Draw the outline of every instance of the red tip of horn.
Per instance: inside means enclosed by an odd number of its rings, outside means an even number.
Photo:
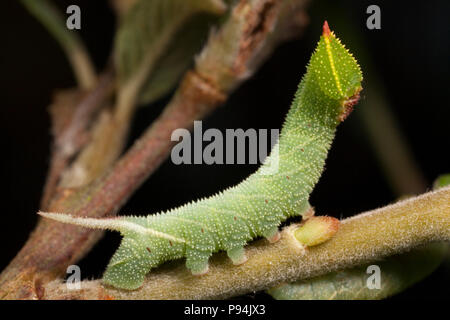
[[[331,32],[327,21],[325,21],[323,25],[323,36],[329,36]]]

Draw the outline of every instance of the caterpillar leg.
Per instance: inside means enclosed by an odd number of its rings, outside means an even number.
[[[247,261],[247,257],[245,253],[245,249],[242,247],[237,247],[227,251],[227,254],[228,256],[232,261],[234,265],[239,265],[244,263]]]
[[[193,275],[199,275],[197,276],[203,275],[207,273],[209,269],[209,265],[208,260],[209,260],[209,256],[206,257],[202,256],[192,257],[194,256],[188,256],[186,259],[186,267],[190,270]]]
[[[270,243],[274,243],[280,240],[281,236],[280,231],[279,233],[278,227],[275,227],[269,230],[265,233],[263,235]]]
[[[134,248],[136,247],[134,240],[130,238],[124,238],[119,248],[112,258],[103,276],[103,282],[118,288],[132,290],[139,288],[143,284],[145,276],[150,270],[151,264],[143,256],[144,253],[139,252],[139,249]]]

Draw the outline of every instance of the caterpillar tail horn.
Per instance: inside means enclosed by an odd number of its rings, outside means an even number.
[[[84,217],[76,217],[68,214],[45,212],[39,211],[38,214],[42,216],[59,222],[71,224],[93,229],[99,229],[115,231],[121,232],[128,231],[132,231],[137,228],[134,224],[130,223],[127,224],[126,222],[118,218],[106,218],[100,219]]]

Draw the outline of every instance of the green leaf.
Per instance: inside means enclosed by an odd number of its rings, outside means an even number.
[[[159,59],[153,71],[147,80],[141,92],[139,102],[146,105],[151,103],[170,92],[180,79],[183,74],[193,62],[195,56],[201,49],[207,38],[209,31],[209,27],[213,24],[217,22],[218,18],[207,15],[198,15],[187,22],[185,26],[175,35],[168,48],[165,55]]]
[[[450,174],[444,174],[442,175],[441,175],[434,181],[433,188],[434,190],[450,185]]]
[[[95,69],[91,61],[88,53],[78,33],[67,29],[64,15],[55,7],[51,1],[45,0],[21,0],[22,5],[41,23],[60,45],[65,52],[67,57],[71,64],[76,77],[81,87],[86,88],[91,88],[96,81],[96,74]]]
[[[139,86],[143,86],[149,75],[155,67],[158,59],[166,55],[170,44],[173,37],[176,33],[190,18],[199,13],[219,14],[224,12],[226,8],[224,4],[221,0],[140,0],[127,12],[119,28],[115,41],[115,61],[119,82],[122,85],[129,81],[137,82]]]
[[[47,0],[21,0],[21,2],[28,11],[45,26],[51,35],[60,43],[62,47],[69,50],[73,48],[80,40],[75,32],[68,30],[65,23],[64,16],[59,11],[53,4]]]

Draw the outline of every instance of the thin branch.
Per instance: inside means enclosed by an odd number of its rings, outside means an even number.
[[[62,190],[84,187],[105,174],[113,165],[123,150],[131,122],[137,106],[139,96],[143,87],[155,69],[157,61],[168,49],[173,37],[188,19],[196,14],[197,10],[189,4],[185,7],[181,6],[179,10],[172,10],[174,14],[173,18],[164,12],[164,22],[154,30],[145,37],[139,39],[138,43],[130,44],[128,34],[141,32],[145,35],[144,29],[150,27],[143,22],[152,19],[151,12],[157,16],[162,14],[158,9],[160,4],[155,7],[144,1],[139,3],[142,7],[137,8],[128,18],[127,23],[123,23],[119,29],[114,50],[117,70],[117,91],[115,104],[113,108],[104,109],[92,129],[92,135],[90,143],[84,148],[70,167],[63,173],[59,186]],[[123,64],[127,65],[127,59],[120,56],[135,51],[141,51],[138,55],[142,55],[137,65],[133,68],[124,73],[124,68]],[[221,0],[216,0],[213,5],[216,13],[222,12],[226,9]],[[141,10],[145,13],[135,16],[136,11],[142,13]]]
[[[340,229],[332,239],[320,245],[305,249],[293,236],[293,232],[298,226],[293,224],[283,230],[281,240],[274,244],[270,244],[265,240],[254,242],[246,248],[248,260],[244,265],[234,266],[224,254],[217,254],[212,258],[208,274],[199,277],[191,275],[182,263],[166,265],[148,275],[143,287],[134,291],[120,290],[103,286],[100,281],[82,281],[80,290],[68,290],[65,285],[58,281],[53,282],[46,286],[43,298],[50,299],[196,299],[227,298],[272,287],[282,282],[289,282],[312,277],[378,260],[391,255],[404,252],[421,245],[435,241],[450,241],[450,186],[437,191],[431,192],[378,209],[364,213],[342,221]]]
[[[61,14],[56,7],[54,7],[52,3],[46,0],[21,0],[22,4],[27,8],[29,12],[39,20],[47,29],[59,43],[65,52],[71,64],[79,85],[83,89],[91,89],[95,84],[97,79],[95,69],[87,52],[81,40],[76,33],[67,29],[65,22]]]
[[[427,184],[421,171],[420,171],[403,133],[399,129],[395,119],[389,108],[389,104],[380,83],[377,79],[376,75],[372,74],[367,81],[368,85],[364,88],[367,96],[361,107],[360,117],[370,140],[370,144],[373,148],[388,181],[392,189],[398,196],[403,195],[418,194],[426,189]]]
[[[54,139],[52,150],[49,170],[41,202],[41,208],[47,208],[51,199],[55,194],[57,186],[62,174],[69,164],[69,160],[84,147],[89,140],[91,134],[90,133],[89,127],[109,97],[112,95],[115,84],[112,68],[108,68],[99,78],[97,85],[87,93],[77,89],[65,90],[57,94],[54,98],[54,103],[49,107],[52,120],[52,132]]]
[[[71,120],[71,125],[63,132],[55,137],[55,143],[57,148],[62,150],[71,156],[76,152],[72,150],[77,148],[73,144],[78,139],[74,137],[80,136],[82,131],[85,131],[93,117],[105,101],[114,92],[115,86],[113,67],[109,67],[100,77],[97,85],[78,105]]]
[[[165,111],[110,171],[90,185],[79,188],[62,190],[52,202],[49,211],[64,212],[82,216],[101,217],[114,214],[140,185],[165,159],[169,153],[173,142],[170,138],[172,131],[179,128],[190,128],[194,120],[200,119],[223,103],[230,92],[245,79],[252,74],[278,43],[286,39],[286,35],[292,36],[302,30],[305,24],[304,13],[305,0],[241,0],[234,9],[229,19],[217,33],[213,34],[201,56],[211,58],[198,60],[194,69],[187,73],[179,88]],[[64,274],[66,267],[80,259],[88,252],[100,237],[101,233],[41,219],[36,228],[22,249],[0,276],[0,298],[13,299],[30,299],[42,297],[42,288],[48,282]],[[209,70],[205,74],[202,70]]]
[[[137,1],[138,0],[109,0],[110,4],[119,18],[122,18],[128,11]]]
[[[374,67],[370,56],[363,54],[364,50],[362,50],[358,53],[362,54],[362,62],[368,76],[367,83],[364,89],[366,98],[362,100],[359,115],[365,131],[376,156],[381,166],[385,176],[392,190],[399,196],[419,194],[425,191],[427,185],[426,180],[416,161],[405,136],[399,128],[398,123],[395,118],[384,88]]]
[[[442,263],[449,252],[449,247],[447,242],[434,242],[414,249],[406,253],[399,254],[388,257],[379,261],[367,263],[353,268],[341,270],[316,277],[301,280],[291,283],[284,283],[280,285],[269,289],[267,293],[278,300],[377,300],[384,299],[402,292],[424,279],[436,270]],[[381,280],[378,288],[371,287],[368,283],[370,275],[367,272],[369,267],[374,264],[379,267],[381,271]]]

